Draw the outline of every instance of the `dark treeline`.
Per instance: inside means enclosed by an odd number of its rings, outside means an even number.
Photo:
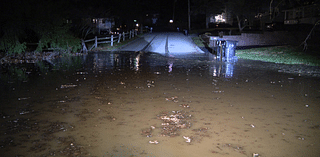
[[[27,43],[38,43],[38,46],[35,51],[40,53],[43,49],[50,48],[63,52],[78,52],[81,47],[81,39],[84,36],[83,31],[88,31],[84,29],[89,29],[81,19],[99,16],[103,17],[110,13],[111,9],[107,6],[111,4],[106,1],[83,1],[73,0],[69,1],[61,0],[45,0],[47,1],[39,0],[11,0],[9,1],[1,1],[0,8],[0,52],[3,54],[8,54],[21,53],[27,51]],[[78,22],[70,22],[73,20]]]

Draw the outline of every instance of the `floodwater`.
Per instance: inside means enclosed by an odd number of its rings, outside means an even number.
[[[234,63],[220,63],[210,54],[183,56],[162,56],[156,53],[128,52],[103,52],[81,56],[56,60],[51,63],[46,62],[13,66],[1,67],[1,109],[0,152],[1,156],[81,156],[114,157],[127,156],[147,157],[230,156],[249,157],[253,156],[270,157],[280,157],[299,156],[318,157],[320,153],[320,86],[319,77],[304,76],[298,73],[292,74],[284,73],[282,69],[275,69],[275,64],[256,61],[240,60]]]

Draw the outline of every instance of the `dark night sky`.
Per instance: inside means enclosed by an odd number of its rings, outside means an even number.
[[[166,20],[171,19],[173,15],[173,5],[175,0],[12,0],[8,1],[0,1],[0,17],[5,20],[10,19],[10,16],[20,16],[21,19],[25,17],[18,15],[19,13],[26,14],[30,13],[29,16],[38,16],[30,12],[38,13],[36,8],[45,8],[50,10],[53,12],[51,14],[43,15],[42,13],[47,11],[40,12],[43,16],[47,16],[49,18],[55,14],[60,14],[65,17],[64,14],[68,14],[69,18],[93,17],[105,17],[112,16],[121,18],[129,20],[142,18],[147,14],[159,13],[161,19]],[[188,0],[176,0],[174,12],[175,20],[187,21],[187,8]],[[291,2],[319,1],[317,0],[284,0],[287,5]],[[263,0],[258,2],[261,4],[267,5],[267,9],[270,2],[270,0]],[[200,2],[200,0],[190,0],[191,4],[191,12],[194,3]],[[257,0],[244,0],[249,3]],[[278,3],[281,0],[274,0],[274,4]],[[218,0],[211,0],[216,1]]]

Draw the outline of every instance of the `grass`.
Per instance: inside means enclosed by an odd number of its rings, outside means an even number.
[[[238,58],[254,60],[258,60],[262,61],[278,63],[289,64],[301,64],[313,66],[320,66],[320,61],[318,57],[313,55],[307,54],[301,50],[301,49],[290,46],[275,46],[273,47],[253,48],[249,49],[239,50],[236,51],[236,56],[238,56]]]
[[[206,46],[202,43],[205,42],[199,37],[192,37],[192,39],[197,46],[200,47],[204,47]]]

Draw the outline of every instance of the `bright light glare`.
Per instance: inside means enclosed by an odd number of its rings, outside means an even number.
[[[200,53],[205,53],[193,43],[192,39],[191,39],[184,35],[179,33],[176,34],[171,36],[170,35],[167,39],[167,41],[162,39],[166,39],[166,36],[164,35],[159,35],[154,38],[150,44],[150,45],[145,51],[158,53],[164,55],[169,54],[180,55]],[[167,49],[166,48],[166,42],[168,42]]]
[[[221,15],[216,15],[215,18],[215,22],[226,22],[225,17],[224,19],[223,14],[219,14]]]
[[[173,22],[172,18],[170,21],[169,19],[169,23],[173,23]]]

